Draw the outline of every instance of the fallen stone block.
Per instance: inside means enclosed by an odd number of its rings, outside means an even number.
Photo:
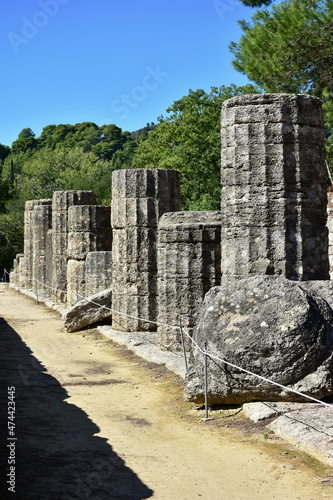
[[[304,397],[240,370],[236,367],[240,368],[317,399],[333,394],[333,311],[327,302],[319,295],[305,288],[303,284],[272,276],[259,276],[248,278],[223,278],[221,287],[214,287],[206,295],[192,339],[202,348],[207,344],[207,352],[220,359],[209,358],[208,363],[208,395],[210,403],[223,404],[241,404],[252,401],[308,401]],[[192,346],[189,367],[185,383],[185,392],[188,400],[199,402],[204,401],[204,387],[203,374],[204,356],[196,346]],[[236,366],[230,366],[219,360],[224,360]]]
[[[112,315],[110,310],[112,301],[112,293],[111,289],[108,289],[81,300],[77,303],[65,313],[62,317],[67,332],[73,332],[82,328],[111,317]]]

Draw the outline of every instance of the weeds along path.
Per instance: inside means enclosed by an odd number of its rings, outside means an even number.
[[[181,380],[162,366],[146,362],[126,349],[111,342],[92,329],[74,333],[65,333],[59,315],[10,289],[5,285],[0,286],[0,349],[1,409],[7,410],[7,388],[14,386],[16,407],[15,434],[15,499],[55,500],[88,499],[99,500],[155,498],[159,500],[266,500],[325,499],[332,498],[332,488],[327,480],[328,469],[290,450],[278,440],[266,440],[259,432],[248,434],[240,429],[243,423],[241,416],[226,418],[217,410],[211,422],[202,422],[201,412],[183,400]],[[1,498],[13,498],[8,494],[5,473],[9,450],[6,446],[8,435],[6,415],[2,414],[1,429]]]

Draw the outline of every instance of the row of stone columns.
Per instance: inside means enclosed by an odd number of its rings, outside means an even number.
[[[199,307],[206,292],[213,286],[220,284],[221,276],[241,276],[257,274],[275,274],[294,280],[329,279],[328,254],[328,231],[326,225],[326,176],[322,111],[319,100],[308,95],[264,94],[235,97],[225,102],[222,108],[222,197],[221,212],[180,212],[179,175],[177,171],[152,169],[114,171],[112,177],[112,205],[110,222],[110,207],[97,207],[94,193],[90,191],[55,192],[52,200],[30,201],[26,203],[24,256],[16,260],[16,269],[25,268],[23,279],[26,287],[31,287],[32,277],[53,287],[54,298],[72,305],[78,296],[89,294],[97,289],[112,288],[113,327],[125,331],[156,331],[158,322],[158,338],[167,349],[180,347],[179,335],[175,328],[179,315],[190,334],[196,322]]]

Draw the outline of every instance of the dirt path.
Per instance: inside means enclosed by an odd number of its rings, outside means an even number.
[[[266,440],[259,434],[247,434],[234,427],[235,420],[217,411],[212,422],[200,421],[200,411],[183,401],[181,381],[163,367],[145,362],[91,330],[69,334],[63,331],[62,322],[57,314],[2,285],[0,289],[0,352],[1,408],[6,410],[7,386],[16,386],[15,470],[16,494],[8,493],[3,466],[0,470],[2,488],[0,498],[44,500],[67,500],[88,499],[99,500],[155,498],[159,500],[275,500],[315,500],[332,498],[333,490],[329,470],[298,455],[276,440]],[[5,418],[0,427],[2,458],[7,461],[9,451],[6,447],[8,432]]]

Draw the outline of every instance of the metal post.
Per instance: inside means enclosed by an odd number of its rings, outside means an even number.
[[[209,417],[208,410],[208,363],[207,346],[207,342],[205,342],[204,345],[204,351],[205,349],[204,356],[204,374],[205,382],[204,380],[205,388],[205,416],[206,417],[201,420],[208,421],[206,420],[211,420],[213,419]]]
[[[179,326],[181,341],[184,358],[185,364],[186,373],[188,370],[187,356],[185,348],[184,336],[183,331],[181,318],[179,316]]]

